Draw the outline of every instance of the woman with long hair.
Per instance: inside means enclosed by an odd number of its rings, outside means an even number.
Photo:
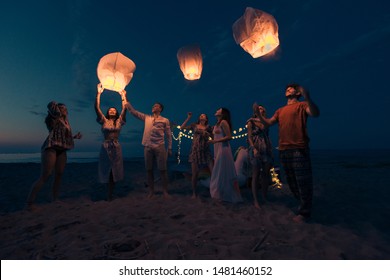
[[[258,119],[260,115],[266,118],[266,109],[261,105],[254,103],[253,106],[253,117],[247,122],[248,132],[249,152],[249,156],[252,167],[252,180],[251,184],[253,197],[254,201],[254,205],[256,208],[260,208],[257,196],[259,186],[260,184],[263,200],[266,201],[266,199],[268,188],[272,181],[270,172],[273,162],[272,145],[269,136],[268,128],[269,126],[258,121],[256,123],[253,119]]]
[[[74,139],[81,139],[82,136],[80,132],[72,136],[72,132],[70,124],[68,120],[68,111],[65,104],[52,101],[47,105],[48,113],[47,117],[45,119],[45,123],[49,132],[49,134],[46,139],[41,148],[41,172],[40,176],[32,185],[31,190],[27,199],[27,210],[35,210],[34,203],[39,191],[46,182],[54,170],[54,180],[52,190],[52,194],[53,200],[57,200],[59,196],[59,190],[63,173],[67,160],[67,151],[74,148]]]
[[[193,132],[193,137],[190,154],[189,155],[189,162],[191,163],[192,177],[192,187],[193,193],[192,197],[196,198],[197,194],[196,190],[199,173],[200,168],[207,166],[209,169],[212,173],[213,165],[213,160],[212,155],[210,150],[209,139],[212,135],[212,129],[208,122],[208,118],[206,114],[201,114],[198,119],[196,123],[193,123],[187,126],[187,122],[191,119],[192,114],[190,111],[187,115],[187,118],[180,127],[180,129],[191,129]]]
[[[235,203],[242,202],[237,176],[235,168],[233,156],[229,142],[232,138],[231,133],[232,128],[230,112],[227,108],[221,108],[216,111],[215,115],[217,119],[217,122],[214,127],[213,132],[214,136],[210,143],[214,144],[214,165],[210,181],[210,193],[212,198],[218,201],[222,201]]]
[[[104,141],[101,146],[99,158],[98,171],[100,183],[108,184],[108,193],[107,200],[112,201],[113,192],[116,182],[124,179],[122,148],[118,140],[122,126],[126,123],[126,108],[125,106],[127,102],[126,97],[126,91],[124,90],[120,92],[122,103],[122,110],[120,115],[115,107],[109,107],[105,116],[100,109],[100,97],[104,90],[100,82],[97,87],[97,92],[95,104],[95,109],[97,117],[97,121],[101,126],[101,130],[104,137]]]

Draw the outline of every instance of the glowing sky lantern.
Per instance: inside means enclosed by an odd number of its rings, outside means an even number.
[[[190,45],[192,46],[186,46],[179,49],[177,53],[177,56],[181,71],[183,72],[184,77],[188,80],[195,80],[200,79],[202,71],[203,65],[201,52],[199,46],[195,45]]]
[[[106,55],[101,58],[98,64],[97,69],[97,75],[103,87],[110,90],[119,92],[123,90],[127,86],[131,80],[136,67],[134,62],[119,52],[115,52]]]
[[[278,31],[278,25],[273,16],[263,11],[248,7],[247,7],[243,16],[238,19],[233,25],[233,35],[236,42],[238,44],[247,52],[252,55],[254,59],[272,52],[279,44]]]

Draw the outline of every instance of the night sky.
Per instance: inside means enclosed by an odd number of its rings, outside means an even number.
[[[269,117],[280,107],[286,104],[284,89],[289,82],[297,82],[309,89],[313,100],[321,109],[321,117],[309,119],[308,125],[311,149],[356,149],[387,148],[390,140],[389,119],[390,99],[389,95],[390,1],[332,1],[322,0],[300,1],[214,1],[208,0],[186,1],[74,1],[10,1],[0,4],[0,72],[1,90],[0,153],[38,152],[48,133],[44,123],[47,103],[52,100],[64,103],[68,106],[70,122],[74,133],[81,130],[83,139],[76,142],[75,151],[98,152],[103,137],[93,109],[97,82],[96,67],[101,57],[111,52],[120,52],[134,61],[137,67],[132,80],[126,88],[129,99],[137,110],[150,114],[152,105],[157,101],[165,105],[163,116],[180,125],[185,119],[188,111],[193,111],[193,122],[201,112],[208,114],[211,124],[215,123],[214,112],[221,107],[226,107],[231,111],[234,129],[242,128],[252,113],[252,105],[255,100],[266,107]],[[246,7],[252,7],[272,14],[278,22],[280,45],[273,55],[254,59],[234,42],[231,25],[244,13]],[[180,70],[176,56],[178,49],[189,44],[199,44],[203,58],[203,71],[199,81],[186,81]],[[143,123],[128,114],[120,138],[125,156],[140,156],[143,152],[141,144]],[[105,92],[102,96],[102,111],[111,106],[120,107],[120,96],[114,92]],[[272,143],[277,146],[277,125],[271,128]],[[244,139],[232,141],[233,146],[246,144]],[[183,139],[183,153],[187,152],[188,139]],[[178,142],[173,142],[174,151]],[[173,129],[176,136],[179,130]]]

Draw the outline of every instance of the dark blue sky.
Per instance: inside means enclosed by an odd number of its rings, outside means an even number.
[[[46,104],[52,100],[68,104],[73,132],[81,131],[85,137],[76,143],[76,151],[98,151],[102,138],[93,107],[97,82],[96,67],[100,58],[108,53],[119,51],[134,61],[137,67],[132,81],[127,87],[128,97],[136,109],[149,113],[154,102],[159,101],[165,105],[164,116],[179,124],[185,119],[188,111],[194,112],[193,121],[199,113],[208,113],[211,123],[215,123],[214,112],[221,106],[229,108],[232,114],[234,128],[243,127],[251,112],[252,102],[257,101],[267,108],[269,117],[278,108],[285,104],[284,88],[287,83],[294,82],[300,83],[310,89],[312,98],[321,109],[321,117],[309,120],[309,131],[312,149],[327,149],[388,148],[390,133],[388,128],[390,101],[388,91],[390,36],[390,4],[386,1],[339,1],[333,4],[324,0],[298,1],[152,1],[145,0],[137,2],[131,1],[98,1],[23,1],[1,4],[0,33],[1,121],[0,152],[38,152],[48,132],[43,122],[46,114]],[[254,59],[234,42],[231,25],[243,14],[246,7],[252,7],[273,14],[279,25],[280,45],[274,55],[263,58]],[[203,72],[200,81],[185,81],[175,56],[179,48],[194,43],[200,46],[203,58]],[[128,121],[122,132],[120,139],[126,156],[142,155],[141,142],[143,123],[128,115]],[[120,107],[120,97],[115,93],[107,92],[102,97],[104,111],[110,106]],[[270,129],[275,147],[277,144],[277,126]],[[244,140],[234,140],[233,145],[245,144]]]

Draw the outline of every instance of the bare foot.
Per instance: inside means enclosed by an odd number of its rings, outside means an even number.
[[[304,223],[308,221],[308,218],[305,217],[301,215],[297,215],[295,216],[294,216],[292,220],[296,223],[302,224],[303,223]]]
[[[58,199],[53,202],[57,207],[62,207],[69,206],[67,203],[61,200],[58,200]]]
[[[262,209],[261,208],[258,202],[256,202],[258,201],[254,202],[254,207],[258,209]]]
[[[27,203],[26,206],[26,208],[24,208],[28,211],[33,212],[37,212],[41,209],[34,204],[32,203]]]
[[[150,192],[147,197],[149,199],[153,199],[155,197],[153,192]]]
[[[171,197],[168,192],[163,192],[163,195],[165,199],[170,199]]]
[[[215,206],[221,206],[222,204],[222,200],[214,198],[213,199],[212,204]]]

